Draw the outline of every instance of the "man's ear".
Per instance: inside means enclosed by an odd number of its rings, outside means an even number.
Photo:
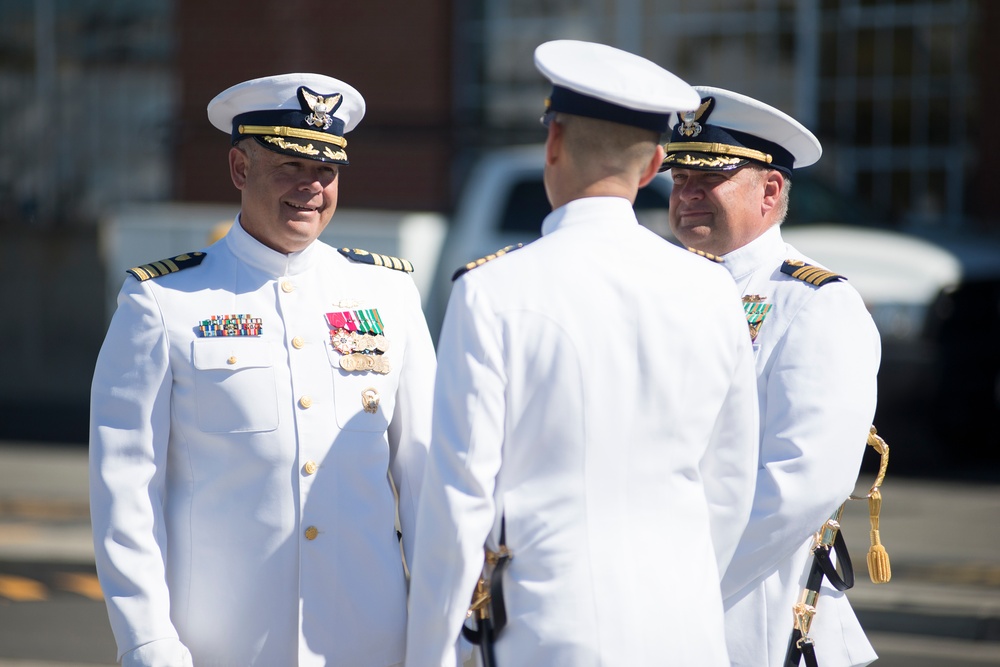
[[[247,179],[247,172],[249,164],[249,157],[246,152],[238,147],[235,146],[230,149],[229,156],[229,162],[231,178],[234,185],[237,189],[242,190],[245,186]]]
[[[639,188],[645,187],[655,178],[659,171],[665,156],[665,152],[662,145],[657,143],[655,154],[651,160],[644,169],[639,182]]]
[[[773,210],[777,207],[780,196],[784,186],[784,175],[779,171],[775,170],[771,170],[764,176],[763,183],[762,213],[766,213]]]
[[[560,158],[563,152],[565,127],[554,119],[549,122],[548,129],[548,134],[546,144],[546,165],[554,165]]]

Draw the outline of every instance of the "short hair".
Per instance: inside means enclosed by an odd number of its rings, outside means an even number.
[[[791,177],[787,174],[783,174],[783,186],[775,207],[775,216],[777,225],[781,225],[785,220],[787,216],[789,207],[790,193],[792,182]],[[775,170],[759,164],[750,162],[747,166],[757,173],[759,179],[763,179],[767,173]]]
[[[245,137],[235,143],[234,146],[242,151],[252,158],[253,157],[259,154],[259,150],[264,149],[254,137]]]
[[[630,173],[641,174],[655,154],[660,135],[654,131],[614,122],[558,112],[553,120],[564,127],[567,150],[581,169],[595,176],[604,176]]]

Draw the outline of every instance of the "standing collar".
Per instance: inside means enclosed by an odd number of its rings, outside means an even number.
[[[621,197],[605,196],[585,197],[571,201],[551,212],[542,222],[542,236],[546,235],[560,228],[575,224],[589,222],[631,222],[638,224],[632,205],[627,199]]]
[[[780,225],[776,224],[752,241],[744,246],[724,255],[724,266],[728,269],[734,279],[738,280],[745,277],[776,257],[780,259],[785,251],[785,244],[780,232]]]
[[[226,236],[225,241],[229,248],[238,259],[273,276],[293,275],[307,271],[317,260],[317,240],[303,250],[287,254],[276,251],[259,242],[242,228],[240,214]]]

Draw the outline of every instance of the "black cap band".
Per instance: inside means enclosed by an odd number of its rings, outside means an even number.
[[[576,92],[560,86],[554,86],[550,97],[548,110],[614,122],[649,130],[662,134],[669,129],[670,113],[647,112],[631,109]]]
[[[692,144],[691,152],[701,152],[696,148],[696,144],[714,144],[749,149],[772,156],[769,162],[742,155],[755,162],[791,175],[795,159],[791,153],[778,144],[750,134],[709,124],[702,125],[699,133],[693,137],[686,136],[680,131],[684,126],[683,122],[676,125],[670,139],[668,155],[685,152],[684,144],[688,143]],[[728,154],[720,151],[716,154],[724,155]]]
[[[233,145],[247,136],[239,131],[241,126],[267,126],[296,128],[329,136],[329,143],[339,143],[344,133],[344,121],[332,115],[330,128],[320,132],[306,122],[307,113],[299,110],[289,109],[280,109],[278,110],[266,110],[249,112],[237,115],[233,119],[231,137]]]

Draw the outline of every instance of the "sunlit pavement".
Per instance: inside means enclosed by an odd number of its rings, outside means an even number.
[[[868,503],[852,500],[845,509],[842,525],[857,573],[857,583],[849,596],[880,657],[877,667],[970,667],[1000,664],[1000,528],[1000,485],[892,477],[891,471],[882,488],[881,541],[890,555],[893,576],[889,584],[871,584],[865,564],[869,541]],[[87,496],[87,458],[86,447],[0,442],[0,618],[7,630],[0,630],[0,667],[75,667],[113,664],[114,647],[94,571]],[[110,658],[107,662],[78,651],[78,661],[45,661],[54,654],[47,644],[70,631],[77,632],[93,646],[88,650]],[[870,480],[862,476],[857,491],[866,492]],[[33,642],[40,647],[37,658],[31,655]],[[56,632],[59,623],[76,625]]]

